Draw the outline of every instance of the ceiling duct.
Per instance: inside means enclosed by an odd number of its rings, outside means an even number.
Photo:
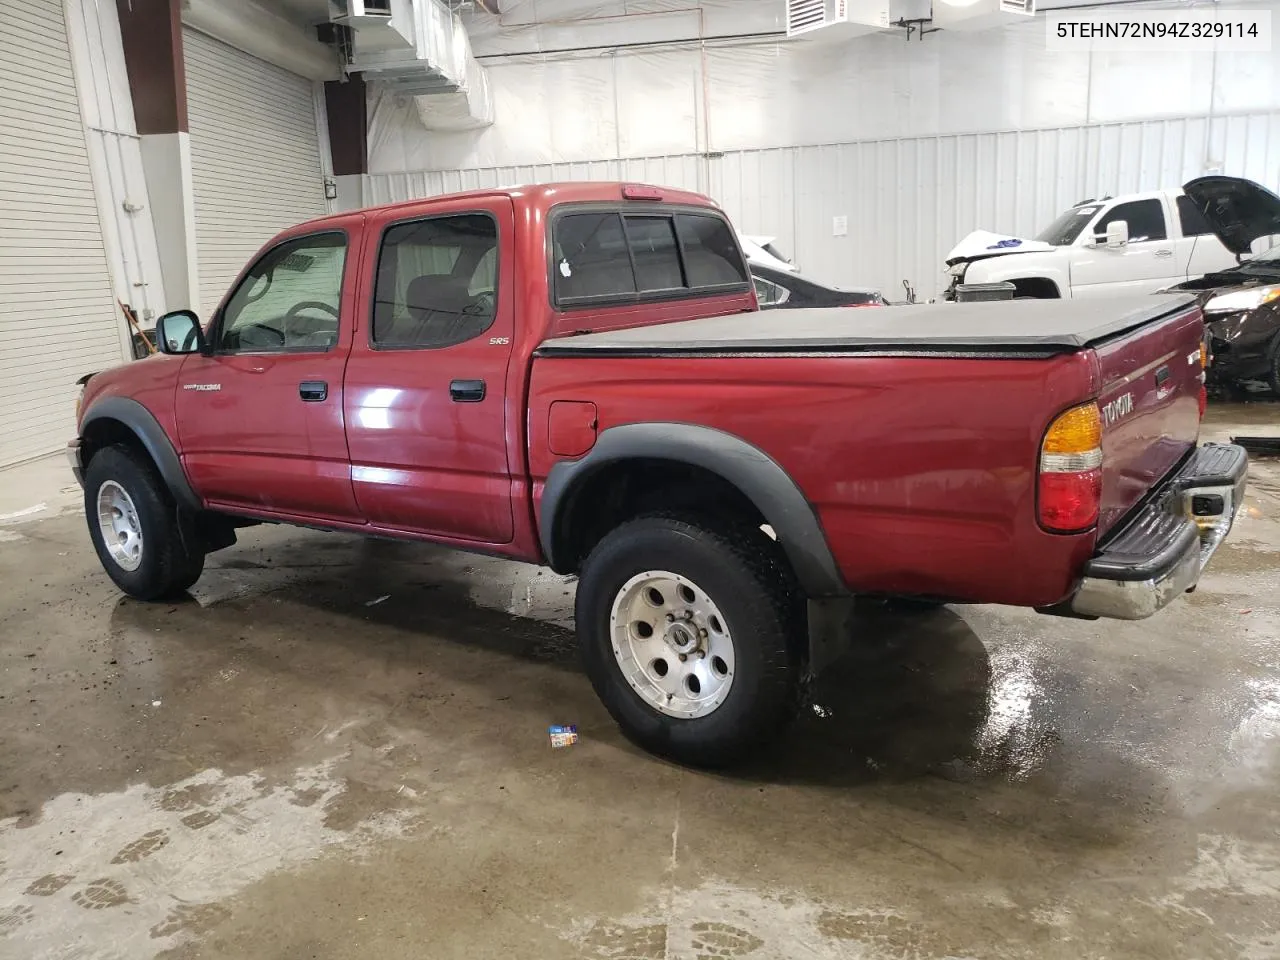
[[[181,17],[184,24],[260,59],[313,80],[334,80],[342,76],[340,60],[333,50],[323,44],[291,22],[250,0],[183,0]]]
[[[984,30],[1024,21],[1035,14],[1035,0],[934,0],[932,18],[935,27],[961,31]]]
[[[786,0],[786,26],[788,38],[811,40],[840,40],[891,28],[895,18],[893,14],[894,0]]]
[[[352,47],[349,70],[363,72],[367,81],[379,82],[387,92],[414,98],[420,118],[429,129],[458,130],[479,128],[494,123],[493,103],[486,71],[472,54],[467,33],[460,20],[439,0],[331,0],[332,21],[352,30]]]

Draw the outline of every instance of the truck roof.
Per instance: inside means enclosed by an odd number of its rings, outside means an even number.
[[[1111,195],[1105,195],[1098,198],[1078,201],[1072,205],[1071,209],[1086,206],[1108,204],[1113,204],[1119,202],[1130,202],[1135,200],[1164,197],[1169,198],[1175,198],[1184,193],[1181,187],[1174,188],[1158,189]]]
[[[719,209],[719,205],[705,195],[673,188],[641,183],[614,181],[571,181],[538,184],[495,187],[443,194],[343,211],[314,219],[298,226],[313,229],[354,213],[411,212],[417,208],[429,208],[441,202],[502,196],[509,197],[517,207],[545,212],[554,206],[565,203],[621,203],[629,200],[670,202]],[[626,197],[623,191],[634,192],[636,196]]]

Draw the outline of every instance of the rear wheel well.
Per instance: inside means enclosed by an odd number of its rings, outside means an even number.
[[[1061,295],[1058,286],[1053,280],[1041,277],[1033,277],[1031,278],[1019,278],[1011,281],[1015,287],[1015,298],[1059,299]]]
[[[556,569],[563,573],[576,573],[589,553],[608,532],[631,519],[648,514],[664,513],[706,518],[720,524],[748,525],[759,529],[767,521],[750,499],[724,477],[708,469],[679,461],[653,458],[636,458],[613,462],[592,473],[573,489],[554,521],[552,544]]]

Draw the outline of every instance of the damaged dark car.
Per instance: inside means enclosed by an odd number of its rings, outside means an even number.
[[[1236,255],[1240,265],[1169,288],[1196,293],[1206,317],[1210,358],[1208,382],[1235,389],[1252,380],[1266,383],[1275,394],[1280,395],[1280,242],[1280,197],[1254,182],[1237,177],[1209,176],[1187,182],[1183,188],[1229,251]]]

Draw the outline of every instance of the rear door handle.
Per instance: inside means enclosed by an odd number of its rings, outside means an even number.
[[[322,381],[302,381],[299,385],[299,395],[302,400],[310,402],[320,402],[327,399],[328,391],[328,386],[326,382]]]
[[[1165,259],[1173,257],[1173,251],[1168,249],[1157,249],[1154,255],[1158,258]]]
[[[450,384],[450,397],[455,402],[478,402],[483,401],[486,395],[486,382],[482,380],[453,380]]]

